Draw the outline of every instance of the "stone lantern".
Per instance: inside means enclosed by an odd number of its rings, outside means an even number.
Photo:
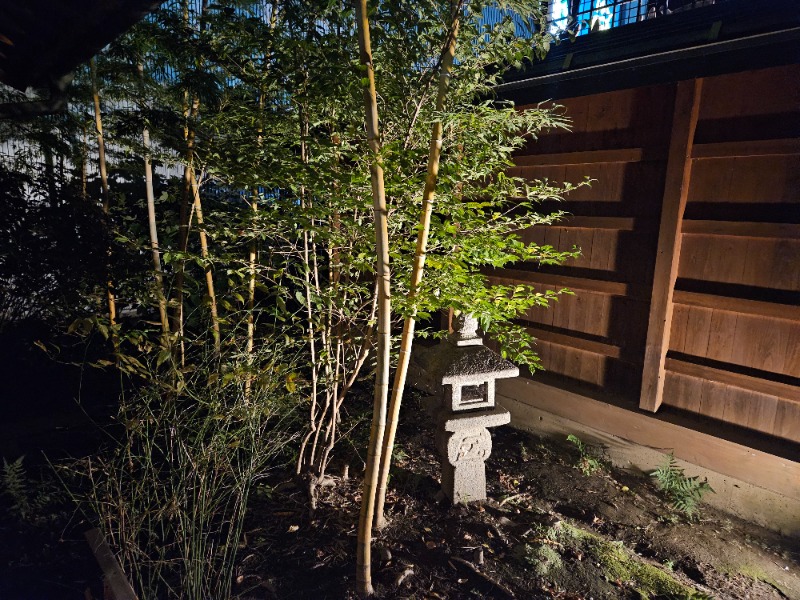
[[[455,332],[437,346],[415,350],[413,358],[413,371],[416,378],[416,385],[432,395],[431,409],[437,425],[436,444],[441,456],[443,491],[453,503],[484,500],[486,496],[485,462],[491,452],[492,442],[488,428],[506,424],[510,421],[509,411],[495,404],[495,381],[500,378],[517,377],[520,369],[485,346],[477,333],[477,320],[470,315],[459,315],[454,324]]]

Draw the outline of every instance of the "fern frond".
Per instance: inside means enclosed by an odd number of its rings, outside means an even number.
[[[12,502],[11,509],[12,513],[25,519],[30,512],[31,508],[27,480],[27,476],[23,465],[24,455],[10,463],[4,458],[3,459],[2,492],[10,498]]]
[[[705,479],[701,481],[698,476],[689,477],[685,475],[684,469],[680,467],[674,457],[674,453],[670,453],[665,464],[661,466],[651,474],[656,480],[658,487],[668,495],[673,509],[691,518],[697,514],[699,501],[705,493],[714,491]]]

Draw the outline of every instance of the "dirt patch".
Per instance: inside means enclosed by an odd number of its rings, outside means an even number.
[[[590,476],[578,470],[580,457],[572,444],[558,444],[506,428],[494,430],[494,450],[487,466],[490,500],[482,504],[451,506],[442,500],[437,479],[439,468],[431,431],[417,406],[411,406],[399,435],[397,467],[393,470],[388,501],[390,524],[375,536],[373,577],[378,597],[390,598],[800,598],[800,556],[796,542],[704,506],[694,523],[675,513],[650,480],[605,466]],[[304,491],[287,481],[270,490],[271,498],[261,496],[251,515],[248,549],[242,565],[239,592],[255,598],[353,598],[355,533],[360,497],[360,479],[336,479],[336,485],[322,490],[317,511],[308,512]]]

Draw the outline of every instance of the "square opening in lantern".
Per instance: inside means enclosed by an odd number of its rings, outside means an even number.
[[[460,399],[453,408],[454,410],[489,406],[490,402],[486,381],[484,383],[473,385],[465,385],[461,387]]]

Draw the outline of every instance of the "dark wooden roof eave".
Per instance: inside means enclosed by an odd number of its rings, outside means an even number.
[[[494,88],[498,97],[520,104],[529,104],[551,99],[572,97],[739,71],[800,62],[800,9],[794,0],[734,0],[721,4],[582,36],[573,42],[564,41],[554,47],[544,60],[506,76],[504,83]]]
[[[62,80],[77,66],[90,58],[161,4],[162,0],[40,0],[18,2],[11,0],[0,0],[0,82],[23,91],[29,87],[49,88],[56,82]]]

